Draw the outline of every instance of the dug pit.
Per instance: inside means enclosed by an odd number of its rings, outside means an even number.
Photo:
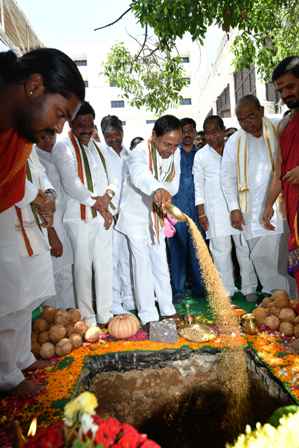
[[[100,416],[113,416],[121,420],[134,425],[138,430],[145,433],[164,448],[190,448],[196,447],[223,448],[226,442],[232,442],[239,432],[233,422],[228,422],[226,418],[230,399],[222,383],[223,374],[219,368],[221,354],[219,350],[207,348],[194,351],[187,348],[179,350],[165,350],[158,352],[125,352],[87,358],[79,383],[80,391],[89,390],[96,394],[99,404],[97,411]],[[242,424],[244,431],[246,422],[253,427],[257,421],[264,423],[277,407],[291,403],[291,399],[250,350],[246,354],[250,386],[249,401],[246,411],[246,417]]]

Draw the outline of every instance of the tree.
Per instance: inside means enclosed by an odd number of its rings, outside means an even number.
[[[129,8],[117,19],[112,24],[119,20],[131,10],[135,16],[137,20],[144,28],[144,39],[139,45],[139,49],[136,54],[131,54],[122,43],[112,48],[105,67],[105,73],[114,84],[122,89],[124,96],[134,105],[138,107],[144,106],[154,111],[158,114],[179,101],[181,89],[186,85],[184,74],[175,45],[176,38],[181,38],[189,31],[193,40],[198,40],[202,43],[209,25],[216,24],[228,33],[232,29],[238,29],[238,35],[234,44],[235,65],[237,69],[248,67],[254,62],[264,78],[268,79],[273,68],[279,60],[288,55],[298,53],[299,47],[299,27],[298,23],[299,7],[296,0],[132,0]],[[148,32],[149,26],[153,31],[156,37],[155,41],[149,39]]]

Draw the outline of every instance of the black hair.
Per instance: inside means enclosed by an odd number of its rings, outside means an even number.
[[[187,117],[182,119],[180,119],[182,128],[187,125],[192,125],[192,126],[196,131],[196,123],[194,119]]]
[[[216,115],[210,115],[205,118],[203,125],[204,133],[206,130],[207,125],[211,122],[216,122],[220,130],[225,130],[225,126],[223,120],[220,116]]]
[[[86,101],[84,101],[81,105],[76,115],[73,120],[74,121],[78,116],[83,115],[91,114],[95,120],[95,112],[92,106]]]
[[[85,96],[85,86],[81,75],[74,61],[64,53],[56,49],[46,48],[40,48],[31,51],[18,58],[16,54],[12,51],[4,52],[0,52],[0,87],[2,88],[9,84],[19,84],[29,78],[32,74],[37,73],[41,75],[46,92],[51,93],[57,93],[67,98],[73,94],[82,102]]]
[[[103,134],[104,134],[110,129],[116,130],[120,132],[124,132],[123,131],[122,121],[116,116],[114,115],[106,115],[101,121],[101,129]]]
[[[180,120],[176,117],[172,115],[164,115],[157,120],[154,125],[153,131],[154,131],[157,137],[163,136],[164,135],[172,131],[181,129],[182,128]]]
[[[237,102],[236,110],[238,110],[241,105],[246,104],[250,104],[254,105],[257,109],[261,109],[262,106],[261,105],[258,99],[255,95],[249,94],[250,95],[246,95],[239,99],[238,104]]]
[[[273,72],[272,77],[272,82],[276,81],[279,78],[283,75],[287,73],[292,73],[295,77],[299,78],[299,56],[289,56],[282,60],[276,67]]]
[[[142,137],[137,137],[133,138],[130,144],[130,150],[133,150],[138,144],[144,140]]]

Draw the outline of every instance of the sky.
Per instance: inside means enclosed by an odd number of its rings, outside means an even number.
[[[121,15],[130,6],[130,0],[17,0],[17,3],[29,20],[34,30],[45,46],[60,48],[62,49],[72,43],[78,41],[88,41],[92,42],[101,41],[123,41],[128,39],[128,32],[132,33],[136,36],[141,35],[142,31],[136,23],[135,17],[132,13],[128,13],[121,21],[111,27],[104,30],[94,31],[94,28],[104,25],[111,22]]]

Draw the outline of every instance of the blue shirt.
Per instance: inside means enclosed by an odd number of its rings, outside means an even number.
[[[178,193],[172,198],[172,202],[185,213],[189,215],[191,218],[197,222],[197,213],[195,205],[194,181],[192,172],[194,159],[197,149],[194,145],[190,152],[186,152],[181,144],[178,149],[181,153],[181,160],[180,164],[181,168],[180,183]]]

